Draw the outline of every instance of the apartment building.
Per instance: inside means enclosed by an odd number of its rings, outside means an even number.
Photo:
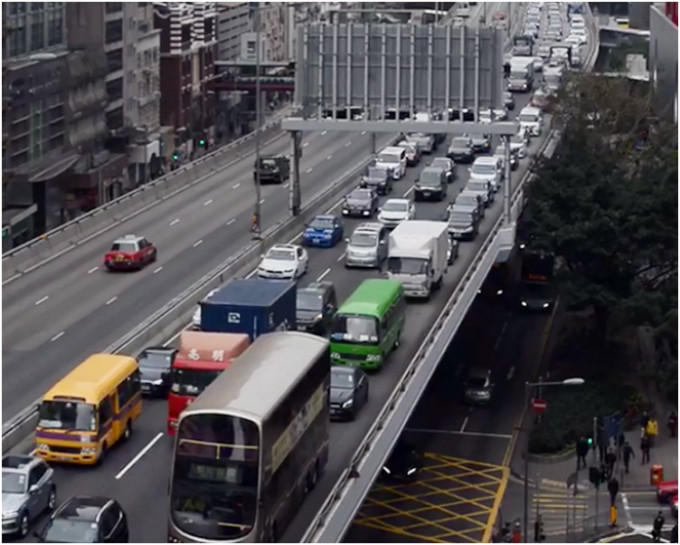
[[[661,113],[669,113],[677,123],[678,116],[678,2],[673,2],[653,3],[650,8],[649,27],[650,32],[648,69],[650,74],[650,80],[659,96],[658,105],[668,105]]]
[[[241,36],[250,31],[250,5],[246,2],[240,2],[236,3],[217,3],[217,39],[218,43],[217,58],[220,60],[229,60],[234,61],[239,59],[241,52]]]

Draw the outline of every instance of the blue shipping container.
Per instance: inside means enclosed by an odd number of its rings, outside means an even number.
[[[261,335],[269,332],[294,329],[296,324],[296,283],[288,281],[253,279],[234,279],[206,300],[201,303],[201,330],[209,332],[247,333],[250,337],[251,342]]]

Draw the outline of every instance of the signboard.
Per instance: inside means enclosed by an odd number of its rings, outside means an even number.
[[[546,411],[547,407],[547,402],[544,400],[535,398],[531,400],[531,402],[533,411],[537,413],[542,413]]]

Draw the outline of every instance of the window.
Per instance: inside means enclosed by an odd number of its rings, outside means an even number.
[[[112,51],[107,52],[107,67],[109,73],[114,72],[123,68],[122,49],[117,49]]]
[[[115,528],[118,519],[117,514],[114,510],[109,507],[102,513],[100,521],[100,533],[102,538],[108,538]]]
[[[47,468],[44,464],[40,463],[35,466],[30,472],[29,481],[29,487],[38,483],[43,477],[47,469]]]
[[[53,12],[48,14],[48,41],[47,45],[50,46],[58,44],[62,42],[63,38],[63,22],[61,17],[61,13]]]
[[[113,416],[113,412],[111,400],[111,397],[107,397],[100,403],[98,411],[99,413],[99,424],[100,428],[106,423],[110,421]]]
[[[106,91],[109,97],[109,101],[113,102],[122,98],[123,91],[123,87],[122,78],[117,79],[113,80],[106,83]]]
[[[108,44],[114,43],[122,40],[123,29],[122,28],[122,20],[117,20],[115,21],[110,21],[106,23],[105,36],[105,43]]]
[[[37,16],[33,15],[33,21],[31,27],[31,51],[36,51],[44,48],[45,43],[44,40],[44,25],[41,17],[36,21]]]
[[[108,13],[117,13],[123,10],[123,3],[121,2],[106,2],[104,3],[105,7],[105,12]]]
[[[14,56],[18,56],[26,53],[26,29],[22,22],[14,28],[13,28],[9,34],[9,51],[10,57]]]

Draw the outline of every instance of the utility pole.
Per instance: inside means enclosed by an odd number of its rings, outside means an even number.
[[[255,7],[254,19],[256,31],[256,79],[255,83],[256,119],[256,123],[255,146],[256,150],[255,173],[255,200],[254,211],[251,224],[251,236],[256,239],[261,239],[261,207],[260,203],[261,199],[260,162],[260,142],[261,120],[261,96],[260,82],[261,48],[261,32],[260,9],[259,1]]]

